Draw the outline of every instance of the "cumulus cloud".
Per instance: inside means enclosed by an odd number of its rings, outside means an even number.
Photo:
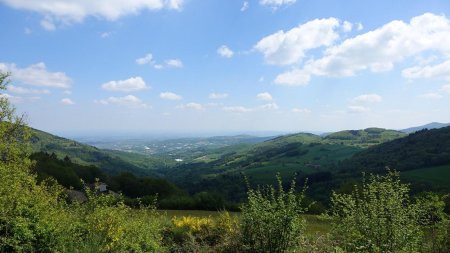
[[[210,99],[223,99],[228,97],[228,94],[226,93],[210,93],[209,96]]]
[[[12,85],[9,85],[8,87],[8,91],[12,93],[19,94],[48,94],[52,93],[48,90],[46,89],[32,89],[21,87],[16,86]]]
[[[140,65],[149,64],[153,64],[153,55],[150,53],[148,54],[143,57],[136,59],[136,63]]]
[[[419,96],[420,97],[422,98],[435,100],[440,99],[443,97],[441,94],[434,92],[430,92],[432,93],[426,93]]]
[[[246,11],[249,7],[249,2],[248,1],[244,1],[242,6],[240,10],[242,12]]]
[[[183,64],[181,60],[179,59],[168,59],[170,60],[166,60],[165,62],[168,67],[178,68],[182,68],[183,66]]]
[[[261,5],[271,7],[276,9],[277,8],[283,5],[295,4],[296,0],[260,0],[259,3]]]
[[[224,45],[221,46],[217,49],[217,53],[222,57],[227,58],[231,58],[234,54],[234,53],[228,46]]]
[[[199,110],[203,110],[204,108],[201,104],[193,102],[191,102],[189,103],[177,106],[176,108],[179,109],[188,109]]]
[[[351,113],[364,113],[369,111],[369,109],[363,106],[348,106],[348,112]]]
[[[0,63],[0,71],[5,72],[11,72],[12,74],[11,78],[16,81],[31,85],[44,87],[59,88],[70,88],[72,81],[64,72],[49,72],[46,67],[45,63],[41,62],[29,66],[25,68],[21,68],[17,67],[15,63]]]
[[[140,58],[136,59],[136,63],[140,65],[145,65],[147,64],[152,66],[156,69],[171,68],[183,68],[183,64],[181,60],[179,59],[169,59],[164,61],[164,64],[160,63],[157,63],[154,59],[153,55],[150,53]]]
[[[421,66],[416,66],[402,70],[402,76],[409,79],[425,78],[444,77],[450,77],[450,60],[448,60],[441,63],[435,65]],[[450,29],[449,31],[449,37],[450,35]]]
[[[342,24],[337,18],[329,18],[325,19],[316,19],[300,25],[285,32],[281,30],[262,39],[253,47],[264,55],[265,60],[268,64],[283,65],[294,64],[305,57],[305,52],[312,49],[330,45],[340,37],[336,29]]]
[[[181,100],[182,98],[183,97],[179,95],[171,92],[164,92],[160,93],[160,95],[161,100],[162,99],[171,100]]]
[[[355,103],[378,103],[382,101],[382,97],[380,95],[374,94],[365,94],[358,96],[352,99],[352,102]]]
[[[398,20],[392,21],[374,30],[345,40],[340,44],[327,48],[321,58],[309,61],[300,69],[293,69],[281,74],[275,79],[275,83],[289,85],[303,85],[308,83],[312,76],[319,76],[342,77],[353,76],[362,71],[380,72],[392,70],[395,64],[403,61],[409,57],[416,56],[427,51],[433,51],[438,52],[447,57],[450,53],[450,22],[445,16],[441,16],[430,13],[414,17],[408,23]],[[438,76],[447,74],[448,62],[442,62],[444,63],[428,67],[415,67],[409,68],[403,71],[403,75],[409,78]]]
[[[44,17],[40,24],[47,30],[54,30],[55,26],[55,20],[59,23],[65,24],[77,22],[82,22],[86,17],[90,16],[102,19],[113,21],[127,15],[135,15],[144,10],[153,10],[170,9],[179,10],[183,7],[184,0],[129,0],[125,1],[121,0],[97,0],[93,1],[79,0],[72,0],[70,1],[62,0],[0,0],[0,1],[13,8],[18,9],[31,11],[39,13],[44,16]]]
[[[312,112],[308,109],[304,108],[293,108],[291,111],[291,112],[296,113],[309,113]]]
[[[262,92],[264,93],[260,93],[255,96],[260,100],[269,101],[273,100],[273,98],[271,94],[267,92]]]
[[[251,108],[249,108],[241,106],[227,106],[229,107],[224,107],[223,110],[228,112],[237,113],[245,113],[253,111],[253,109]]]
[[[61,103],[65,105],[74,105],[75,103],[69,98],[63,98],[62,100],[61,98]]]
[[[146,85],[145,81],[140,77],[139,76],[137,77],[133,77],[125,80],[111,81],[108,82],[101,85],[102,89],[109,91],[116,91],[129,92],[145,90],[150,88],[150,87]]]
[[[105,99],[94,101],[97,103],[105,105],[116,105],[129,107],[134,108],[143,108],[148,106],[144,103],[138,98],[132,95],[126,95],[128,96],[120,97],[109,97]]]

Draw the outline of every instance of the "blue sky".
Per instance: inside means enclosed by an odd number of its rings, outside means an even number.
[[[59,134],[133,132],[215,133],[273,131],[329,131],[364,128],[373,126],[399,129],[435,121],[450,122],[450,1],[382,1],[256,0],[252,1],[156,0],[100,0],[96,1],[30,0],[0,0],[0,26],[2,33],[0,44],[0,70],[12,72],[11,86],[2,96],[8,97],[22,114],[26,112],[30,126]]]

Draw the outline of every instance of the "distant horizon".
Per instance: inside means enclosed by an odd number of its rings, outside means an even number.
[[[361,130],[369,128],[381,128],[383,129],[401,131],[410,128],[419,127],[434,123],[441,124],[450,124],[446,122],[438,122],[434,121],[423,124],[394,129],[395,128],[388,128],[376,126],[373,126],[361,128],[353,128],[324,131],[310,131],[306,130],[292,131],[251,131],[247,130],[239,131],[194,131],[190,132],[174,131],[127,131],[126,130],[120,131],[108,131],[102,130],[81,132],[67,131],[48,131],[36,128],[34,128],[51,134],[66,138],[78,140],[99,140],[104,139],[109,141],[112,140],[121,140],[144,139],[162,140],[184,138],[198,138],[221,137],[221,136],[228,137],[243,135],[247,135],[255,137],[272,137],[300,133],[308,133],[318,135],[320,135],[342,131],[351,130]]]

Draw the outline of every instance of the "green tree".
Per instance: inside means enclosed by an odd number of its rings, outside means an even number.
[[[402,184],[399,178],[399,173],[394,171],[388,170],[387,175],[371,175],[367,182],[364,176],[361,187],[356,186],[351,194],[339,194],[333,193],[331,201],[332,203],[332,215],[333,221],[332,233],[340,246],[347,252],[417,252],[422,235],[420,224],[421,211],[418,205],[411,203],[409,196],[409,189],[408,185]]]
[[[248,189],[248,203],[242,206],[241,223],[242,238],[245,251],[258,253],[263,252],[277,253],[286,252],[297,247],[303,234],[305,227],[305,221],[301,215],[306,211],[302,204],[306,187],[306,185],[300,194],[296,194],[295,189],[295,180],[292,181],[290,189],[286,192],[283,188],[281,177],[277,174],[278,188],[276,189],[272,186],[268,186],[254,190],[255,189]]]

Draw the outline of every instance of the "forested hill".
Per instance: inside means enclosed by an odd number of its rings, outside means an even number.
[[[138,175],[154,175],[154,171],[149,169],[149,165],[156,167],[165,165],[156,158],[145,157],[138,154],[129,154],[124,152],[103,150],[68,139],[56,136],[36,129],[31,128],[31,144],[33,152],[55,153],[59,157],[63,158],[67,156],[75,163],[83,165],[93,165],[99,167],[105,172],[110,174],[114,174],[125,171]],[[127,156],[132,156],[137,161],[145,160],[146,166],[140,166],[135,163],[130,162],[131,159],[126,160]]]
[[[368,128],[360,130],[346,130],[332,133],[324,137],[323,141],[330,143],[340,144],[345,145],[356,146],[364,148],[379,144],[396,139],[406,136],[407,134],[399,131],[380,128]]]
[[[362,171],[378,172],[383,171],[387,165],[396,170],[403,171],[412,170],[450,164],[450,126],[444,128],[418,131],[403,138],[396,139],[385,143],[368,148],[355,154],[350,158],[343,161],[339,164],[339,169],[346,173],[353,173],[356,171]]]

